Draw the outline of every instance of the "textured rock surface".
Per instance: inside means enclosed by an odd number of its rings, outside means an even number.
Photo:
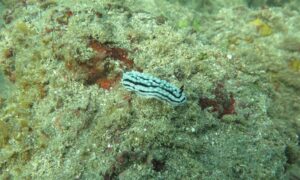
[[[165,1],[85,1],[57,0],[37,1],[31,0],[20,3],[2,2],[7,8],[2,12],[3,22],[0,33],[0,55],[1,79],[9,83],[10,97],[0,93],[0,179],[16,178],[41,179],[171,179],[179,178],[198,179],[254,179],[299,177],[299,141],[298,137],[300,121],[299,88],[299,43],[292,41],[291,37],[299,35],[299,9],[295,1],[272,6],[272,0],[260,4],[255,1],[232,1],[232,4],[224,5],[223,1],[212,3],[208,1],[190,1],[197,4],[184,4]],[[120,86],[119,82],[122,71],[139,70],[167,80],[179,87],[183,84],[188,100],[185,106],[174,107],[154,99],[146,99],[129,93]],[[202,11],[201,3],[209,7]],[[266,8],[250,9],[254,6]]]

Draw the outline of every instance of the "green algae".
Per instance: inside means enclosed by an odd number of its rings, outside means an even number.
[[[283,34],[284,30],[275,25],[284,21],[286,14],[277,13],[278,9],[265,10],[251,10],[246,7],[225,8],[215,14],[202,16],[174,3],[162,2],[163,6],[155,9],[155,2],[149,1],[141,7],[141,1],[90,1],[58,1],[51,3],[30,1],[25,9],[19,3],[14,10],[17,15],[1,32],[0,49],[13,49],[13,55],[1,55],[0,64],[7,79],[16,78],[10,82],[15,90],[14,95],[1,100],[0,139],[0,178],[55,179],[206,179],[247,179],[283,178],[295,174],[299,157],[297,141],[299,110],[297,103],[299,84],[298,80],[294,78],[298,72],[291,72],[287,61],[290,57],[289,50],[279,52],[280,38],[273,38]],[[89,63],[96,66],[93,60],[95,53],[88,45],[91,38],[114,47],[121,47],[127,50],[135,66],[148,73],[154,74],[179,86],[184,83],[188,101],[186,105],[175,108],[157,100],[143,98],[127,92],[119,84],[109,90],[101,89],[96,84],[88,85],[84,83],[84,72],[82,63]],[[236,101],[234,113],[228,114],[221,118],[211,109],[201,110],[198,104],[199,97],[215,98],[214,89],[218,83],[222,83],[227,91],[233,94]],[[256,17],[267,19],[274,29],[269,36],[257,36],[256,30],[247,23]],[[104,60],[115,64],[116,70],[107,72],[110,76],[115,71],[128,70],[111,57]],[[188,19],[178,28],[174,28],[183,19]],[[164,21],[157,20],[163,13]],[[293,18],[291,24],[295,24],[298,18]],[[173,15],[169,7],[177,10]],[[292,102],[294,107],[285,108]]]

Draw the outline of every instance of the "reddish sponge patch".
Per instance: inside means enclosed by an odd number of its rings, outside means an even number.
[[[224,115],[229,114],[234,114],[235,112],[235,101],[234,97],[232,93],[226,93],[228,92],[224,89],[224,85],[220,83],[218,83],[214,91],[215,99],[211,99],[204,97],[200,97],[198,103],[202,110],[208,108],[208,107],[212,107],[212,112],[217,112],[218,114],[218,118],[222,118]]]
[[[132,68],[133,64],[133,61],[129,59],[128,58],[127,52],[123,49],[119,48],[111,48],[110,56],[113,58],[117,59],[123,62],[128,68]]]
[[[117,76],[112,79],[99,79],[97,82],[97,83],[99,86],[100,87],[104,89],[108,90],[112,87],[118,82],[120,81],[120,76]]]
[[[120,61],[121,68],[126,69],[132,69],[134,64],[133,60],[128,58],[128,54],[126,50],[118,47],[111,47],[108,43],[104,44],[97,41],[93,39],[91,39],[88,44],[88,47],[92,48],[94,52],[94,56],[90,60],[86,62],[78,62],[72,61],[65,64],[68,70],[72,70],[79,74],[83,75],[84,85],[90,85],[97,84],[101,88],[108,90],[110,89],[120,81],[121,74],[116,71],[115,64],[112,60]]]
[[[126,50],[118,47],[109,47],[108,44],[104,44],[99,42],[95,40],[91,40],[89,44],[89,48],[90,46],[96,53],[96,58],[103,58],[110,57],[113,59],[119,60],[120,61],[128,68],[132,68],[134,63],[132,62],[134,61],[128,58],[128,54]]]

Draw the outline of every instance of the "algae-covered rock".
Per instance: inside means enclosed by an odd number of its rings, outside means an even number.
[[[7,95],[5,91],[0,91],[0,179],[202,179],[280,179],[291,176],[297,176],[299,121],[297,98],[298,80],[292,78],[298,75],[297,51],[291,51],[279,50],[285,33],[275,24],[284,24],[287,16],[298,16],[294,14],[279,13],[280,9],[258,10],[249,9],[245,1],[234,1],[232,6],[221,6],[222,2],[201,1],[195,9],[191,10],[197,1],[190,3],[148,0],[144,1],[115,1],[106,0],[92,1],[52,0],[50,1],[27,1],[10,6],[8,1],[3,1],[11,10],[6,12],[12,18],[5,22],[0,32],[0,65],[2,73],[0,74],[1,90],[9,88],[12,95]],[[168,81],[178,87],[182,86],[187,97],[187,102],[180,106],[174,106],[156,99],[151,99],[126,91],[119,82],[124,72],[133,70],[144,72]],[[287,26],[297,31],[293,25],[297,18],[292,18]],[[203,12],[199,11],[201,5],[209,5],[209,9]],[[291,101],[294,106],[288,106]]]

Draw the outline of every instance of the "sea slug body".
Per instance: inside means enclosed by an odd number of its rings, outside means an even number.
[[[152,76],[148,74],[142,73],[135,71],[129,71],[131,72],[127,72],[123,73],[122,81],[121,82],[124,87],[129,91],[133,91],[142,96],[156,98],[160,100],[166,101],[170,103],[175,106],[184,104],[186,101],[186,97],[184,93],[183,92],[183,86],[180,88],[178,88],[172,84],[166,81]]]

